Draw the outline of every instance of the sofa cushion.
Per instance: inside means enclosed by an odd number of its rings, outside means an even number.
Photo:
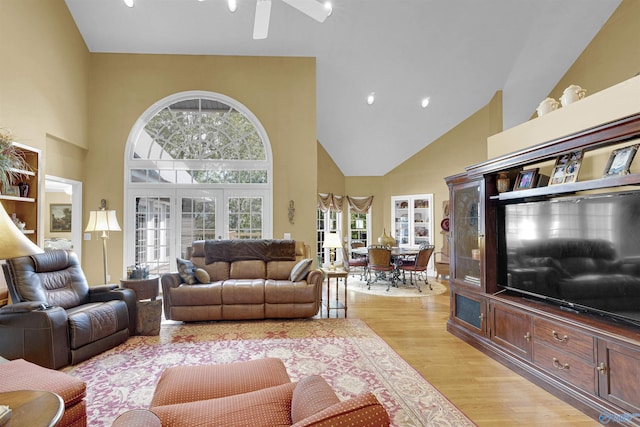
[[[292,423],[296,423],[333,405],[340,402],[340,401],[326,381],[321,376],[313,375],[306,377],[299,381],[294,390],[292,398],[291,409],[291,415]]]
[[[320,427],[330,427],[338,425],[347,425],[351,427],[387,426],[391,423],[387,412],[372,393],[368,392],[348,400],[337,403],[311,416],[293,424],[292,427],[305,427],[309,426]],[[384,419],[384,423],[380,422]]]
[[[296,264],[296,261],[271,261],[267,263],[267,274],[266,278],[274,280],[290,280],[290,273],[292,269]]]
[[[230,279],[266,279],[266,265],[264,261],[258,260],[245,260],[243,261],[236,261],[231,263],[230,272]]]
[[[177,427],[192,427],[218,425],[227,427],[240,426],[263,427],[287,427],[291,425],[291,399],[296,383],[289,383],[241,394],[218,398],[164,406],[157,406],[150,409],[161,419],[162,425]]]
[[[198,282],[196,278],[195,275],[196,268],[191,261],[179,258],[175,261],[177,262],[178,272],[185,284],[192,285]]]
[[[310,259],[303,259],[296,264],[292,269],[290,275],[290,281],[297,282],[303,280],[309,272],[311,265],[313,261]]]
[[[243,393],[288,383],[290,380],[284,364],[279,358],[265,358],[248,361],[243,361],[224,364],[190,365],[168,367],[162,374],[155,389],[150,407],[161,406],[216,398]]]
[[[196,268],[194,275],[196,279],[199,283],[204,283],[202,284],[210,283],[210,277],[209,273],[205,270],[201,268]]]
[[[59,371],[48,369],[22,359],[16,359],[0,365],[0,392],[12,391],[28,389],[51,391],[61,396],[65,404],[65,409],[80,402],[85,398],[86,386],[85,382],[77,378]]]
[[[172,305],[177,306],[197,306],[212,305],[217,306],[222,304],[222,282],[215,282],[207,284],[183,285],[177,288],[170,289]]]

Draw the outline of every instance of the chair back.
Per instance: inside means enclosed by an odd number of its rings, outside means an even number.
[[[51,306],[59,306],[66,309],[87,303],[89,299],[89,286],[81,267],[77,256],[74,252],[67,250],[52,250],[40,254],[8,259],[5,268],[5,275],[7,279],[7,284],[13,302],[42,301]]]
[[[388,247],[380,245],[373,245],[368,247],[368,251],[369,267],[374,270],[382,268],[389,268],[391,265],[391,251]]]
[[[435,245],[420,244],[418,255],[417,253],[415,261],[415,266],[416,270],[421,270],[426,269],[429,261],[434,251]]]
[[[352,241],[351,244],[351,248],[354,249],[358,248],[366,246],[365,245],[365,243],[361,241]]]

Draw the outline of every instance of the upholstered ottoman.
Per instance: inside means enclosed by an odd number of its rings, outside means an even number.
[[[316,375],[307,377],[297,382],[291,382],[282,361],[274,358],[256,360],[217,365],[179,366],[166,369],[162,375],[155,390],[150,409],[161,421],[162,426],[189,427],[200,425],[228,427],[239,426],[266,427],[291,426],[341,426],[361,427],[389,426],[388,414],[372,393],[365,393],[345,401],[340,401],[331,388],[322,377]],[[125,426],[124,420],[119,417],[112,426]],[[130,423],[134,418],[142,422],[141,413],[131,415]]]
[[[62,372],[42,367],[22,359],[18,359],[10,361],[0,358],[0,392],[12,391],[29,389],[49,391],[57,394],[63,399],[65,407],[63,416],[57,426],[62,427],[68,426],[77,427],[86,427],[86,408],[85,397],[86,385],[83,381]]]

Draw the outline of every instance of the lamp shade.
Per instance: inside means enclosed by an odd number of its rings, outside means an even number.
[[[11,218],[7,213],[2,204],[0,202],[0,259],[9,259],[18,257],[31,255],[44,252],[43,250],[34,243],[18,229]]]
[[[85,232],[102,231],[122,231],[118,223],[115,210],[99,210],[97,211],[90,211],[89,220]]]
[[[342,243],[340,239],[340,236],[336,233],[328,233],[325,237],[322,248],[340,248],[342,247]]]

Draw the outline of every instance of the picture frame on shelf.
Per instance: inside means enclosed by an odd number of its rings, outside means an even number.
[[[71,204],[53,204],[53,202],[50,206],[50,232],[71,232],[72,215]]]
[[[539,168],[531,169],[520,171],[516,179],[514,186],[514,191],[519,190],[534,188],[536,185]]]
[[[630,173],[629,169],[632,162],[640,145],[640,144],[635,144],[630,146],[614,150],[611,154],[608,161],[603,174],[603,177],[626,175]]]
[[[2,194],[8,196],[19,197],[20,195],[19,188],[20,187],[11,185],[9,186],[3,187],[3,189]]]
[[[561,155],[556,160],[548,185],[555,185],[565,183],[572,183],[577,181],[578,174],[583,158],[583,150],[579,150]]]

